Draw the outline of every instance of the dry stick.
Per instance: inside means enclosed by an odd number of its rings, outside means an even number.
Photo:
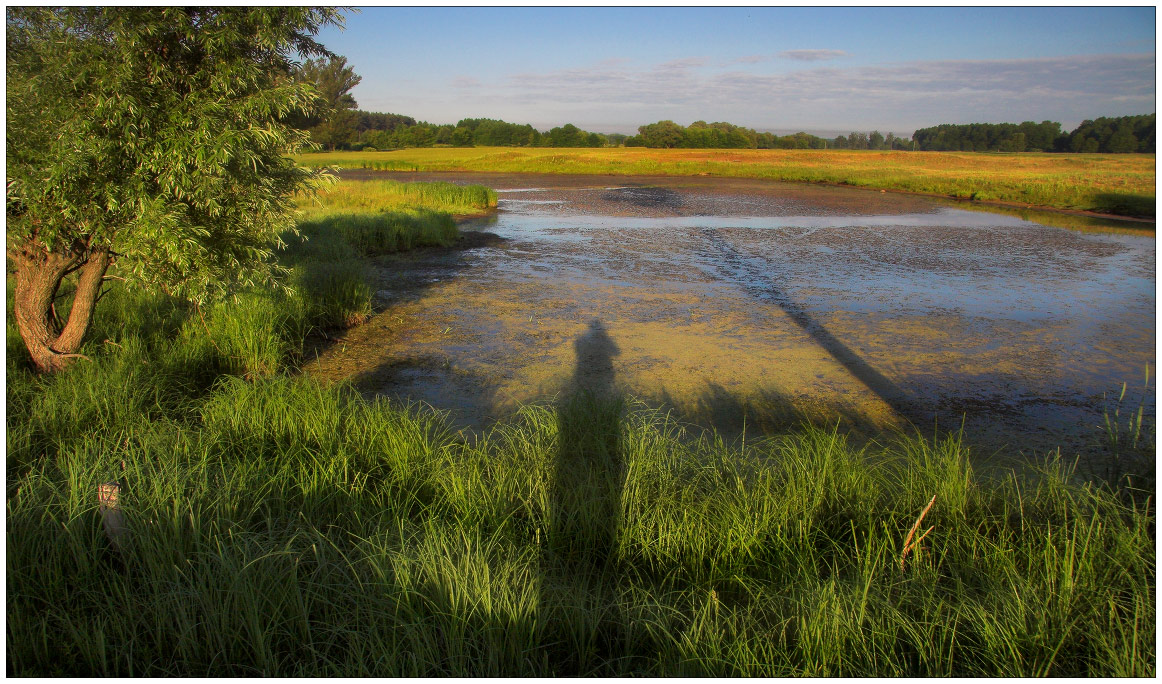
[[[912,541],[912,538],[918,530],[923,519],[935,502],[936,496],[935,493],[913,525],[904,542],[904,547],[900,559],[901,572],[904,572],[906,556],[915,548],[918,548],[919,543],[934,529],[934,526],[929,528],[918,538]]]
[[[127,543],[128,527],[125,521],[124,514],[119,505],[121,486],[116,480],[99,485],[98,492],[99,511],[105,532],[113,546],[119,551],[124,551]]]

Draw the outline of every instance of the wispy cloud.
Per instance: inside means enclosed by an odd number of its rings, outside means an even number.
[[[471,88],[479,88],[483,84],[475,78],[468,76],[460,76],[453,79],[452,83],[453,87],[462,89]]]
[[[749,55],[734,59],[727,63],[728,64],[740,63],[745,64],[755,64],[770,61],[772,58],[766,55]]]
[[[798,61],[809,62],[826,61],[848,56],[848,53],[842,50],[826,49],[800,49],[798,50],[789,50],[778,53],[778,57]]]
[[[710,60],[706,57],[687,57],[668,61],[657,65],[654,69],[660,72],[673,72],[706,66]]]
[[[1038,59],[933,61],[844,68],[820,67],[768,74],[706,68],[706,58],[689,58],[643,68],[632,68],[624,64],[601,64],[583,68],[514,75],[492,92],[495,99],[526,105],[551,103],[564,111],[658,111],[674,116],[732,118],[758,125],[856,126],[865,121],[897,121],[911,125],[932,125],[944,122],[1017,120],[1049,118],[1066,122],[1099,115],[1118,115],[1109,105],[1116,102],[1130,113],[1153,111],[1155,94],[1155,54],[1070,56]]]

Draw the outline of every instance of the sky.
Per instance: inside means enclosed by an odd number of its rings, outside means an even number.
[[[919,8],[649,7],[627,8],[366,7],[347,13],[345,30],[326,28],[318,38],[331,50],[346,57],[363,81],[352,91],[360,109],[408,115],[434,124],[453,123],[463,118],[494,118],[544,129],[570,123],[588,131],[634,133],[638,126],[669,118],[684,126],[696,120],[723,121],[761,130],[839,133],[876,130],[910,136],[915,129],[945,123],[1056,121],[1069,131],[1086,118],[1154,113],[1156,105],[1156,8],[1132,7]]]

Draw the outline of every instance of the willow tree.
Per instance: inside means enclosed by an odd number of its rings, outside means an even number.
[[[332,55],[314,38],[323,26],[342,23],[335,10],[302,8],[70,8],[8,8],[6,15],[7,123],[6,244],[10,267],[15,269],[14,317],[36,367],[46,372],[64,368],[77,355],[112,265],[117,278],[199,303],[236,287],[270,280],[279,234],[291,225],[294,193],[317,182],[318,175],[297,167],[288,156],[309,144],[308,135],[288,122],[313,105],[316,89],[291,77],[299,59]]]

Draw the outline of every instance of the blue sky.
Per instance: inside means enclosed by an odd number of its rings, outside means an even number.
[[[326,46],[345,57],[363,79],[353,92],[361,109],[404,114],[435,123],[452,123],[467,117],[497,118],[545,129],[568,122],[598,132],[634,132],[639,125],[669,118],[685,126],[695,120],[726,121],[759,129],[848,132],[877,130],[907,135],[917,128],[941,123],[1059,121],[1068,131],[1086,118],[1155,112],[1156,9],[1151,6],[1111,8],[1044,7],[1034,8],[782,8],[760,7],[710,8],[415,8],[367,7],[348,15],[345,31],[326,29],[320,37]]]

